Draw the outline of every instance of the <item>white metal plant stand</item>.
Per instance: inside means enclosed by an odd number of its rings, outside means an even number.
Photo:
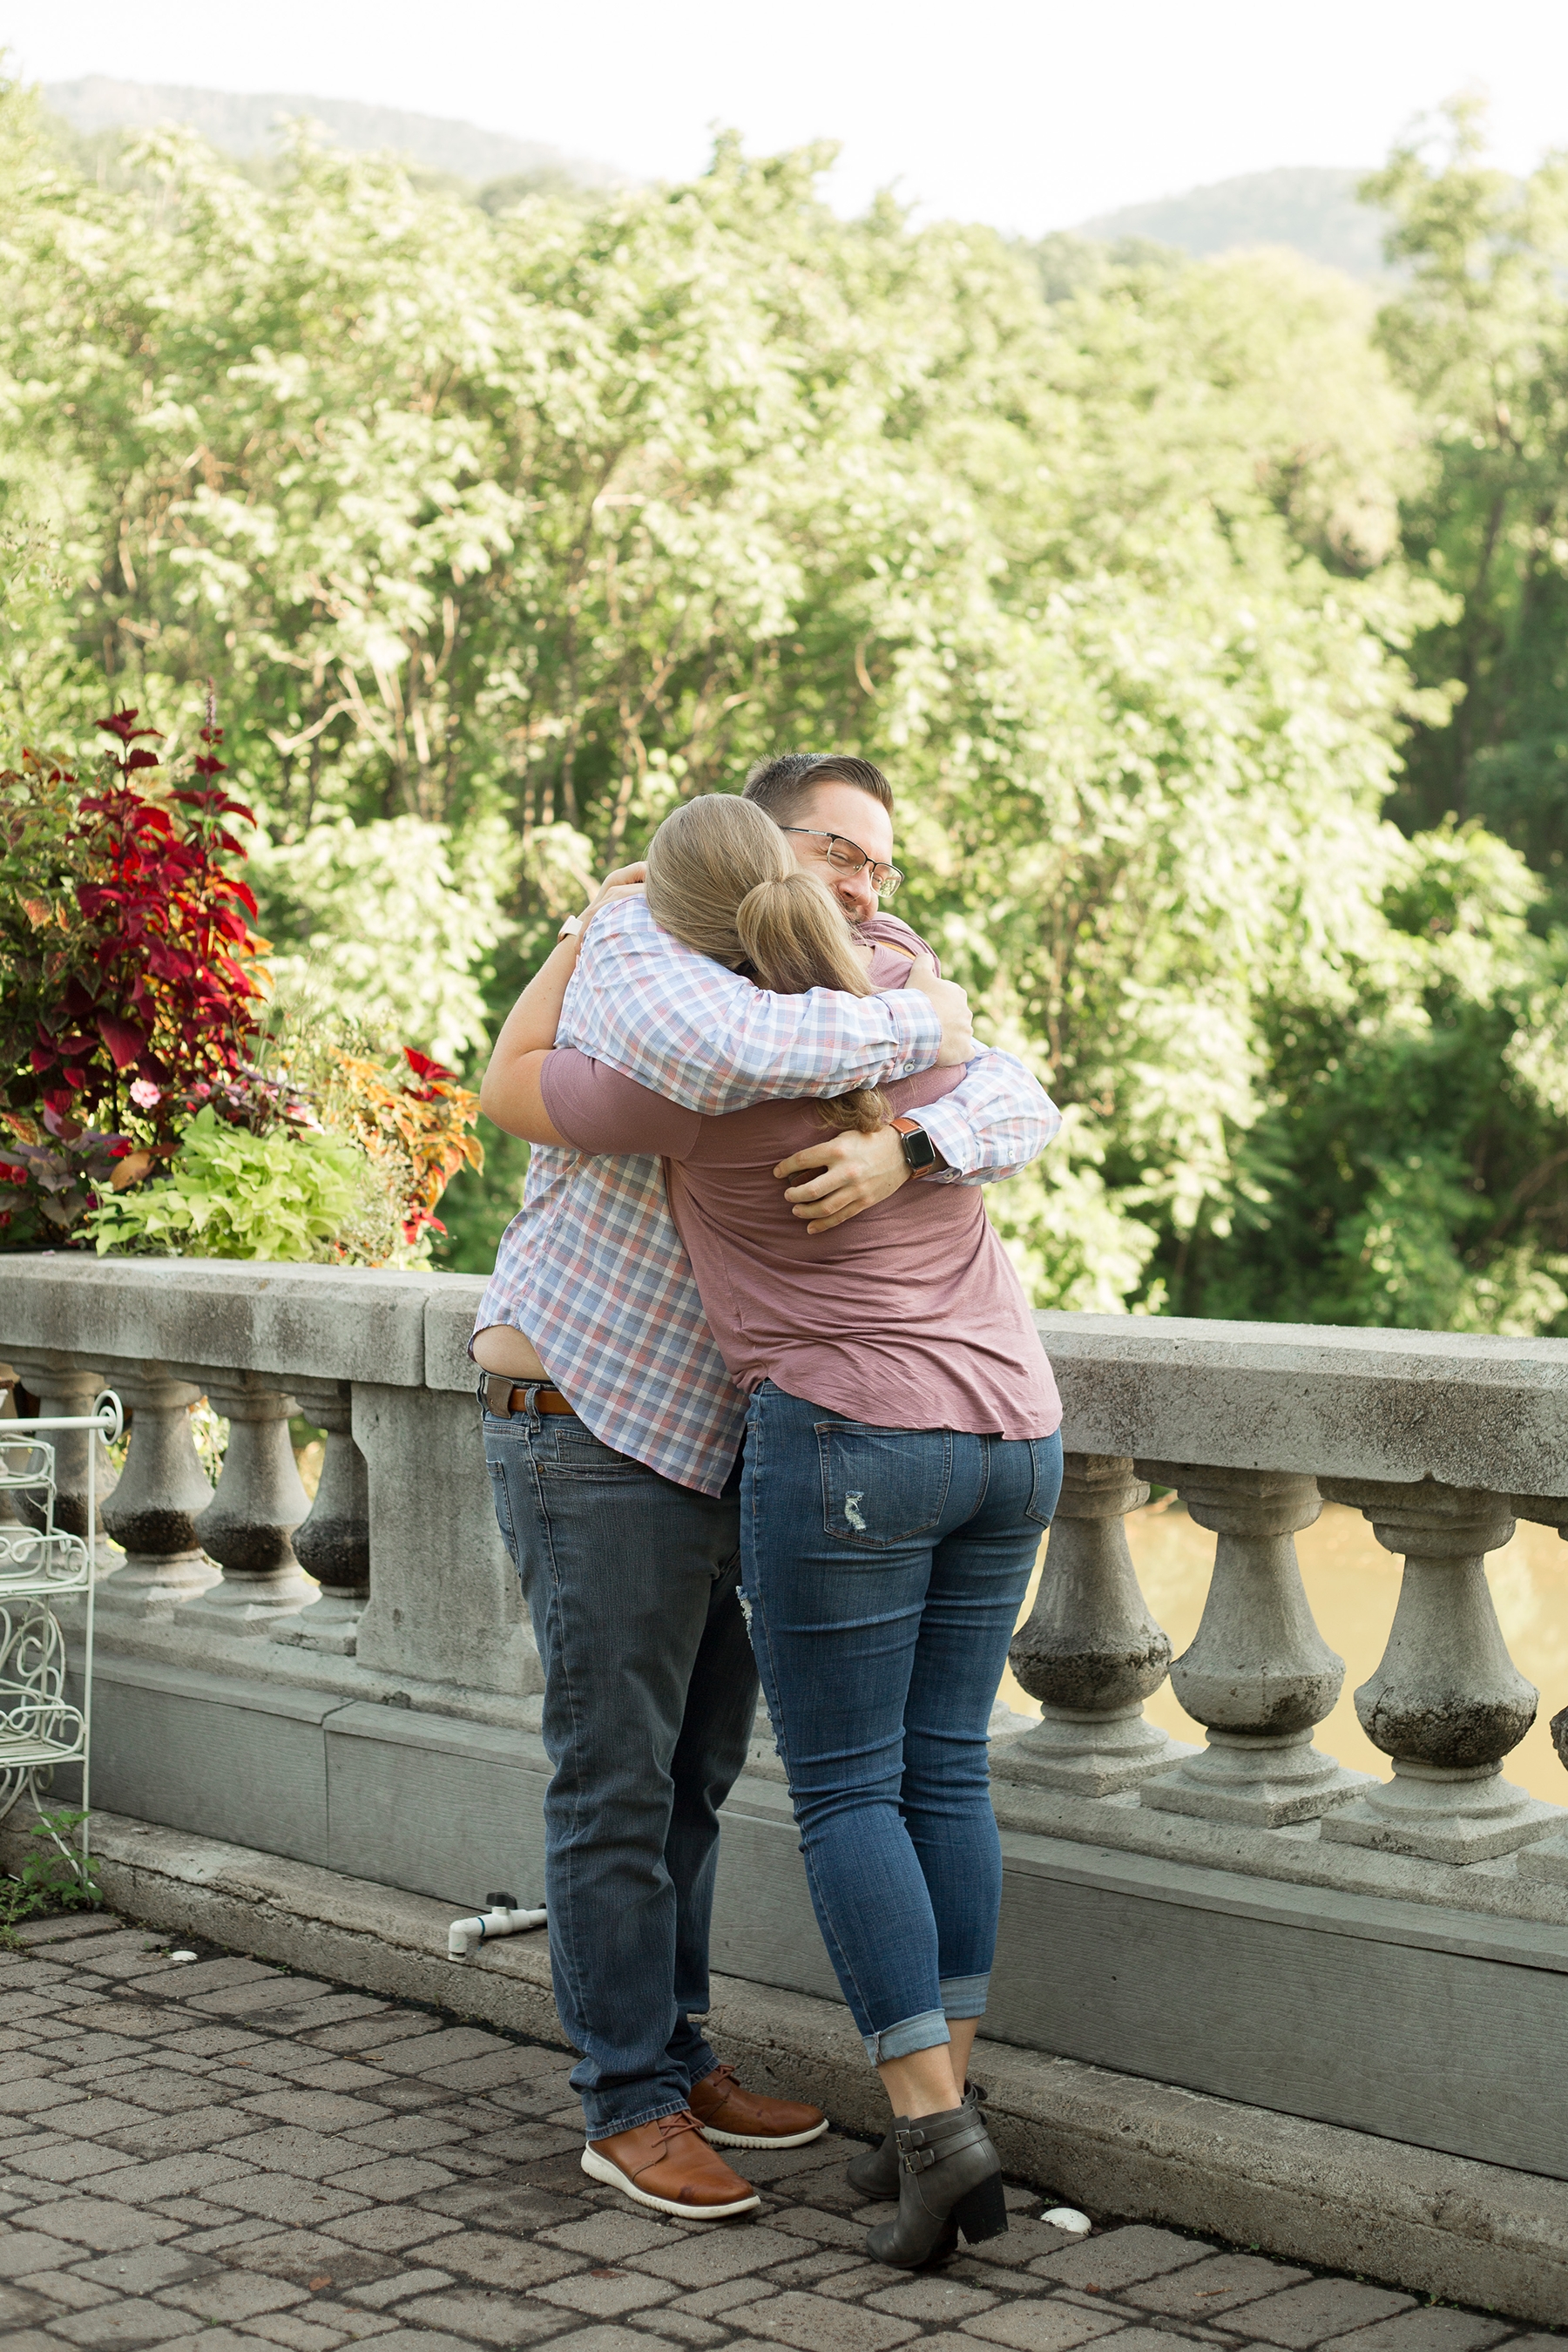
[[[0,1820],[26,1790],[41,1811],[42,1786],[57,1766],[80,1762],[82,1811],[88,1812],[97,1508],[96,1465],[99,1438],[113,1443],[121,1433],[124,1417],[119,1397],[107,1391],[97,1399],[91,1415],[74,1417],[19,1417],[0,1423]],[[87,1431],[86,1538],[55,1528],[56,1447],[37,1432]],[[79,1593],[84,1600],[84,1648],[79,1706],[67,1696],[67,1652],[56,1607],[63,1598]],[[80,1851],[88,1850],[88,1822],[83,1820]]]

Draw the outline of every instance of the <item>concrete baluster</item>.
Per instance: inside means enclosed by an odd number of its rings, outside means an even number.
[[[542,1673],[521,1599],[521,1587],[499,1531],[471,1378],[463,1348],[472,1319],[472,1301],[459,1286],[450,1304],[439,1300],[439,1357],[445,1386],[397,1387],[354,1380],[353,1432],[368,1465],[373,1579],[357,1634],[356,1664],[418,1693],[437,1684],[522,1697],[542,1692]]]
[[[352,1385],[347,1382],[296,1382],[294,1391],[300,1411],[325,1433],[324,1453],[317,1493],[307,1517],[294,1533],[293,1550],[300,1565],[320,1585],[320,1595],[300,1612],[279,1618],[269,1628],[272,1639],[340,1655],[354,1654],[359,1621],[368,1596],[370,1577],[370,1527],[367,1465],[352,1433]]]
[[[1127,1547],[1123,1518],[1149,1497],[1126,1457],[1069,1454],[1034,1610],[1014,1638],[1009,1659],[1021,1687],[1041,1702],[1041,1722],[994,1751],[995,1777],[1100,1798],[1128,1790],[1194,1752],[1144,1720],[1142,1703],[1164,1680],[1171,1658],[1171,1643],[1148,1612]]]
[[[41,1433],[55,1449],[56,1492],[53,1522],[59,1530],[86,1538],[89,1443],[97,1447],[96,1484],[100,1536],[103,1531],[102,1506],[115,1487],[116,1475],[101,1436],[84,1431],[55,1431]],[[11,1351],[11,1365],[27,1391],[38,1400],[37,1410],[40,1415],[68,1417],[86,1416],[105,1382],[100,1371],[76,1356],[58,1351]],[[15,1498],[17,1515],[31,1524],[42,1526],[42,1513],[24,1492]]]
[[[1372,1783],[1368,1775],[1345,1770],[1311,1743],[1314,1727],[1332,1709],[1343,1680],[1343,1661],[1321,1640],[1302,1586],[1293,1533],[1317,1520],[1321,1505],[1311,1477],[1251,1470],[1140,1463],[1139,1475],[1176,1488],[1193,1520],[1217,1535],[1215,1562],[1202,1618],[1193,1643],[1170,1670],[1173,1687],[1185,1710],[1206,1727],[1207,1747],[1174,1770],[1142,1787],[1142,1804],[1215,1821],[1272,1828],[1312,1819],[1346,1803]]]
[[[296,1610],[319,1596],[299,1566],[289,1538],[310,1507],[295,1466],[288,1425],[295,1405],[272,1375],[229,1370],[200,1374],[210,1405],[229,1421],[229,1439],[216,1487],[196,1527],[200,1542],[223,1570],[221,1580],[183,1608],[182,1621],[237,1634],[266,1632],[279,1613]]]
[[[1556,1829],[1519,1853],[1517,1867],[1521,1878],[1544,1880],[1568,1887],[1568,1818],[1560,1812]],[[1568,1770],[1568,1706],[1552,1717],[1550,1727],[1557,1757]]]
[[[1520,1853],[1517,1867],[1521,1878],[1542,1879],[1568,1886],[1568,1816],[1563,1816],[1557,1829]],[[1552,1527],[1568,1542],[1568,1498],[1516,1495],[1510,1501],[1516,1518]],[[1568,1706],[1550,1719],[1550,1727],[1557,1757],[1568,1770]]]
[[[105,1374],[132,1413],[129,1448],[117,1486],[102,1512],[106,1531],[125,1551],[125,1562],[99,1582],[99,1608],[134,1615],[163,1615],[214,1580],[213,1564],[201,1552],[195,1523],[211,1501],[212,1488],[197,1455],[189,1415],[200,1391],[159,1364],[144,1362],[134,1367],[109,1364]]]
[[[1562,1824],[1562,1812],[1501,1779],[1501,1759],[1522,1739],[1535,1718],[1539,1694],[1512,1664],[1498,1622],[1485,1571],[1485,1556],[1510,1540],[1514,1524],[1509,1497],[1426,1480],[1411,1483],[1324,1480],[1324,1496],[1363,1509],[1383,1547],[1405,1557],[1400,1596],[1384,1654],[1373,1675],[1355,1693],[1356,1712],[1371,1742],[1394,1760],[1394,1778],[1324,1825],[1324,1836],[1454,1864],[1486,1860],[1514,1851]]]

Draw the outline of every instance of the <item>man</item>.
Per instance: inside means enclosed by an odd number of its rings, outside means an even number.
[[[598,1159],[540,1146],[479,1316],[473,1353],[485,1370],[486,1449],[503,1533],[520,1570],[546,1675],[542,1734],[555,1769],[546,1801],[547,1888],[553,1983],[563,2026],[582,2057],[572,2077],[585,2108],[584,2169],[640,2202],[694,2220],[756,2210],[756,2191],[717,2151],[796,2147],[827,2128],[819,2110],[749,2093],[716,2058],[697,2021],[708,2010],[708,1941],[721,1805],[742,1766],[756,1699],[755,1672],[738,1601],[738,1458],[744,1409],[706,1324],[655,1160]],[[1021,1167],[1048,1141],[1057,1116],[1021,1065],[974,1049],[962,993],[917,966],[906,989],[886,996],[773,996],[660,933],[637,895],[609,907],[595,900],[595,956],[612,959],[616,985],[574,1001],[567,975],[582,929],[574,923],[501,1031],[480,1094],[488,1116],[508,1125],[508,1080],[529,1004],[561,1007],[560,1036],[692,1108],[714,1114],[781,1094],[829,1096],[933,1065],[971,1064],[954,1093],[878,1135],[832,1134],[782,1166],[793,1211],[816,1231],[860,1213],[910,1181],[983,1181]],[[890,788],[868,761],[790,754],[755,770],[746,787],[858,922],[917,950],[916,935],[877,912],[879,892],[896,888]]]

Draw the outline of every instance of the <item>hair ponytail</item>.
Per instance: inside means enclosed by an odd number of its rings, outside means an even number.
[[[731,794],[710,794],[688,802],[664,820],[648,846],[647,890],[648,908],[659,926],[700,952],[737,968],[748,963],[763,985],[781,993],[803,993],[820,986],[862,996],[873,991],[839,907],[819,879],[797,867],[782,833],[758,807]],[[860,1088],[817,1105],[826,1125],[870,1132],[886,1123],[890,1112],[885,1097],[877,1089]]]

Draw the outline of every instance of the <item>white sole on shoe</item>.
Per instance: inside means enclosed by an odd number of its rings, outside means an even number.
[[[784,2136],[758,2135],[750,2136],[722,2131],[711,2126],[702,2126],[702,2136],[713,2146],[757,2151],[791,2149],[809,2144],[823,2136],[829,2128],[829,2120],[825,2116],[819,2124],[801,2133]]]
[[[722,2205],[700,2207],[659,2197],[641,2189],[613,2162],[597,2155],[591,2147],[584,2147],[581,2160],[582,2170],[591,2177],[621,2191],[632,2200],[652,2209],[687,2221],[708,2221],[729,2218],[760,2210],[761,2198],[754,2190],[743,2199]]]

